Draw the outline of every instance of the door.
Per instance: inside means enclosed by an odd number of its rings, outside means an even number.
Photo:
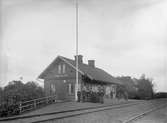
[[[56,94],[58,98],[58,99],[63,100],[69,99],[68,98],[68,86],[66,82],[67,81],[61,80],[59,80],[56,85],[57,85],[56,90]]]

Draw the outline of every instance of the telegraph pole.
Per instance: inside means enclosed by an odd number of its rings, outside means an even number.
[[[75,0],[75,4],[76,14],[76,79],[75,92],[75,101],[79,100],[78,99],[77,92],[78,94],[78,84],[79,86],[78,82],[79,84],[78,75],[78,0]]]

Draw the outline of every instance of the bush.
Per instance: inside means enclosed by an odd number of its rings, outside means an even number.
[[[34,82],[29,82],[25,84],[24,84],[20,81],[12,81],[11,83],[10,81],[8,85],[3,88],[5,89],[0,89],[1,93],[1,97],[0,112],[0,117],[15,115],[19,113],[19,106],[18,104],[22,101],[26,101],[38,98],[44,97],[44,92],[43,88],[39,86]]]
[[[120,80],[124,86],[125,88],[124,92],[125,90],[128,94],[128,98],[133,99],[152,99],[153,97],[154,92],[153,91],[153,86],[154,88],[152,81],[152,79],[150,79],[146,78],[144,74],[139,78],[141,79],[131,78],[130,76],[126,76],[116,77],[116,79]]]

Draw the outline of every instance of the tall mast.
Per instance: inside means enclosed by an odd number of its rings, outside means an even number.
[[[78,0],[75,0],[75,4],[76,14],[76,79],[75,92],[75,101],[79,100],[78,99],[77,95],[78,89],[78,82],[79,84],[78,75]]]

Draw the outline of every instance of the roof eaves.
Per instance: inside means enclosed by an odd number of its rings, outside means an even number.
[[[38,77],[39,78],[44,79],[45,73],[52,65],[57,59],[59,56],[57,56],[46,68]]]

